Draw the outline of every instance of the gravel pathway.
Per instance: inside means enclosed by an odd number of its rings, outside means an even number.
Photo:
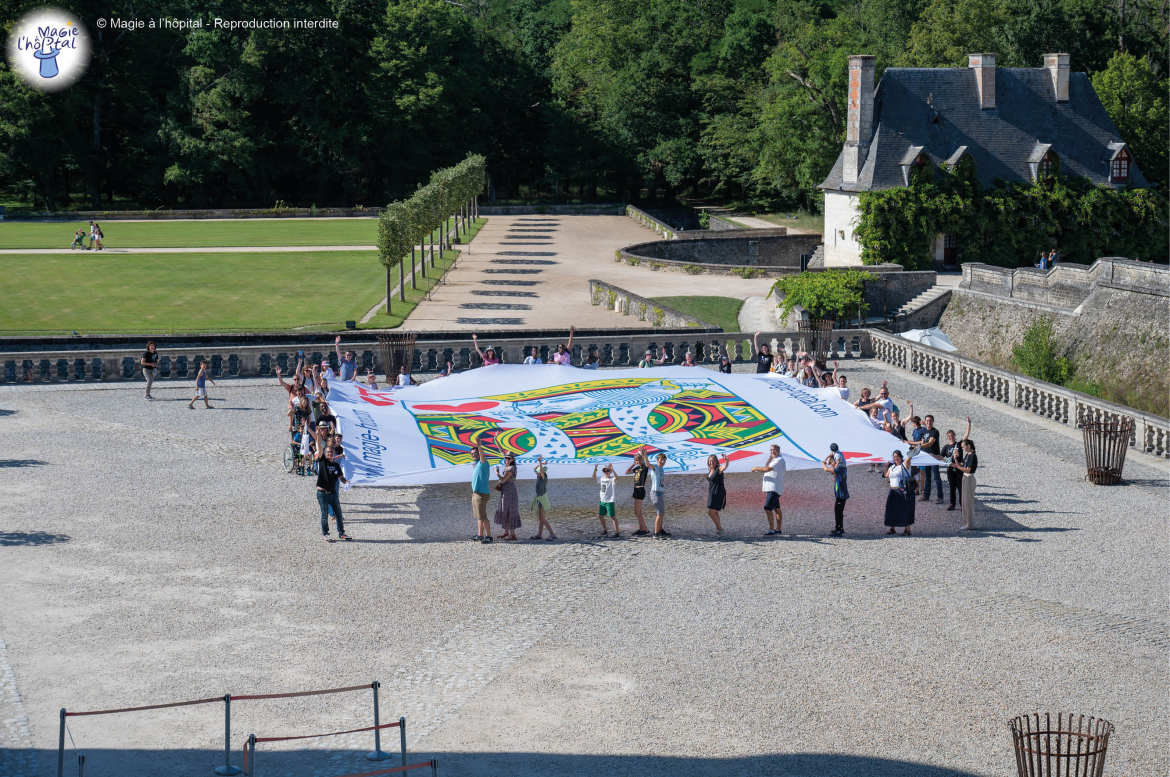
[[[884,481],[853,467],[845,537],[832,539],[828,476],[810,471],[790,473],[783,502],[785,535],[765,539],[756,476],[730,476],[727,540],[713,539],[699,478],[675,478],[667,485],[669,541],[596,539],[596,495],[591,481],[554,481],[548,489],[560,542],[468,543],[473,528],[463,485],[353,490],[342,498],[352,543],[327,545],[320,540],[311,481],[281,472],[283,393],[266,380],[224,380],[213,392],[217,411],[188,410],[189,386],[156,386],[157,401],[145,402],[137,385],[7,387],[0,389],[0,498],[0,551],[7,584],[0,620],[0,774],[55,774],[58,707],[92,709],[233,694],[280,692],[382,681],[382,720],[406,716],[411,754],[439,758],[441,774],[838,775],[1004,775],[1012,770],[1006,718],[1035,709],[1095,712],[1117,724],[1107,774],[1162,774],[1167,772],[1168,469],[1151,458],[1131,457],[1124,488],[1098,488],[1084,482],[1080,441],[1074,433],[867,361],[847,366],[853,390],[889,379],[893,392],[952,429],[970,412],[981,459],[977,534],[962,535],[958,513],[920,503],[914,537],[886,537],[881,522]],[[223,758],[222,704],[151,713],[70,719],[71,739],[87,753],[87,774],[204,775]],[[370,724],[368,691],[341,695],[233,704],[233,759],[245,737],[343,730]],[[373,737],[357,735],[261,746],[258,774],[338,776],[378,768],[363,758]],[[626,487],[620,487],[619,517],[634,525]],[[397,752],[397,734],[390,729],[382,749]]]

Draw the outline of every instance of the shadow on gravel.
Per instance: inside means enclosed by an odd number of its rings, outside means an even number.
[[[65,543],[71,541],[71,537],[67,535],[49,533],[37,531],[30,532],[2,531],[0,535],[0,547],[9,546],[39,546]]]
[[[408,754],[408,764],[423,763],[435,758],[439,777],[499,777],[540,777],[624,775],[675,777],[737,777],[790,775],[804,777],[975,777],[975,773],[913,762],[872,757],[816,753],[796,753],[727,758],[638,755],[590,755],[520,752],[475,753],[422,751]],[[85,754],[85,777],[106,777],[153,774],[175,777],[203,777],[223,762],[223,750],[124,750],[80,748]],[[285,775],[341,776],[393,768],[401,764],[397,751],[380,763],[366,760],[363,752],[326,750],[300,751],[265,751],[263,744],[257,748],[255,768],[258,777]],[[25,758],[32,756],[43,774],[56,766],[57,752],[53,750],[23,751]],[[78,756],[71,748],[65,754],[65,775],[77,774]],[[1003,774],[1012,765],[1009,747],[995,747],[1004,766]],[[400,773],[430,777],[429,767]],[[232,765],[240,765],[240,750],[233,749]],[[383,748],[390,751],[396,740],[382,740]]]
[[[48,462],[38,460],[26,459],[20,459],[6,460],[0,459],[0,469],[7,468],[17,468],[41,466],[47,466]]]
[[[13,410],[4,409],[0,409],[0,417],[5,417],[13,415],[17,412]]]

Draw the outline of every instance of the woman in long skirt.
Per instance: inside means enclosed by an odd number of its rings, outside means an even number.
[[[903,534],[910,535],[910,527],[914,522],[914,500],[913,493],[908,486],[911,476],[909,468],[905,465],[902,455],[899,451],[893,451],[893,462],[887,466],[882,476],[889,479],[889,488],[885,508],[884,525],[889,526],[888,534],[896,534],[896,527],[905,527]]]
[[[720,520],[720,511],[725,509],[727,493],[724,483],[724,473],[730,461],[725,455],[721,461],[714,455],[710,455],[707,460],[708,470],[707,478],[708,482],[708,500],[707,505],[708,513],[716,528],[715,536],[721,539],[724,535]]]
[[[961,508],[964,521],[964,526],[959,529],[969,531],[974,529],[975,490],[976,486],[975,472],[978,468],[978,461],[973,441],[965,438],[962,443],[964,453],[961,464],[953,464],[954,469],[962,472],[961,495]]]
[[[517,466],[513,455],[509,454],[504,457],[504,468],[502,472],[497,466],[496,472],[498,480],[497,486],[500,492],[500,499],[493,521],[505,531],[500,537],[505,540],[517,540],[516,530],[521,526],[520,514],[516,481]]]

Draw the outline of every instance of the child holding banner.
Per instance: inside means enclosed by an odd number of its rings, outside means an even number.
[[[601,533],[602,537],[610,536],[607,530],[606,517],[608,516],[612,521],[614,530],[612,536],[621,537],[620,528],[616,517],[615,496],[616,473],[610,464],[605,464],[602,468],[602,476],[598,478],[597,466],[596,463],[591,477],[599,482],[600,487],[599,510],[599,518],[602,528]]]

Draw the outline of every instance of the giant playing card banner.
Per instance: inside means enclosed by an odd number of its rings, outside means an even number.
[[[701,368],[673,367],[599,372],[557,365],[496,365],[434,380],[419,386],[371,390],[353,382],[332,385],[328,402],[339,420],[347,460],[353,465],[355,485],[408,485],[467,481],[470,477],[473,447],[480,445],[493,465],[509,452],[517,458],[519,478],[531,478],[538,454],[544,458],[550,478],[589,477],[595,464],[614,463],[622,473],[643,445],[653,455],[666,453],[668,472],[705,472],[708,455],[729,456],[731,472],[766,464],[770,445],[779,445],[788,469],[819,467],[834,441],[850,463],[886,462],[894,449],[906,453],[906,445],[873,427],[863,414],[840,399],[835,389],[809,389],[792,380],[770,375],[723,374]]]

